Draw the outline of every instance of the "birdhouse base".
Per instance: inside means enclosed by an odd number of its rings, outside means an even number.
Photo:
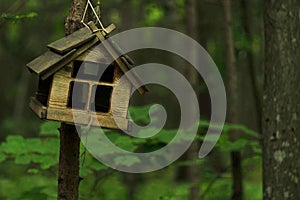
[[[30,108],[35,112],[38,117],[44,120],[58,121],[65,123],[74,124],[74,118],[77,125],[86,125],[90,124],[94,127],[99,127],[117,129],[128,130],[130,123],[128,119],[124,118],[117,117],[113,117],[112,114],[106,113],[101,114],[93,112],[89,112],[84,110],[77,110],[69,108],[68,109],[64,108],[55,107],[46,107],[34,97],[31,97],[30,104]],[[118,126],[115,121],[115,120],[118,121]]]

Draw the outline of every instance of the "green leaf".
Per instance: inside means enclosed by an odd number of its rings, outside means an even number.
[[[94,170],[98,171],[107,169],[109,168],[105,165],[101,163],[99,162],[101,161],[96,160],[92,160],[94,161],[90,163],[89,167]]]
[[[50,122],[44,122],[40,127],[40,135],[48,135],[46,136],[53,135],[58,135],[59,133],[58,128],[60,127],[60,123],[56,122],[48,121]]]
[[[41,141],[41,145],[38,151],[42,154],[58,154],[59,152],[59,139],[57,138],[48,138],[46,139]]]
[[[121,136],[117,138],[114,142],[114,144],[123,149],[128,151],[133,152],[135,149],[136,151],[137,146],[134,144],[133,143],[133,139],[128,136]]]
[[[39,170],[34,168],[30,168],[32,169],[28,169],[27,172],[31,174],[38,174],[39,172]]]
[[[7,156],[6,154],[0,152],[0,163],[6,160]]]
[[[155,4],[154,3],[149,5],[148,5],[146,9],[145,21],[147,25],[153,25],[155,24],[163,17],[164,13],[163,9],[159,7]]]
[[[177,130],[162,130],[160,133],[155,136],[155,140],[156,139],[159,141],[167,144],[168,143],[174,138],[177,133]]]
[[[27,152],[28,152],[26,147],[24,143],[24,138],[21,136],[9,136],[6,138],[6,142],[2,143],[1,147],[2,151],[8,154],[12,154],[17,155],[23,154]]]
[[[9,20],[15,20],[13,21],[29,18],[33,18],[37,16],[37,13],[33,12],[29,12],[31,13],[21,15],[17,15],[4,13],[0,15],[0,19],[1,18]]]
[[[18,155],[15,159],[15,163],[17,164],[21,164],[26,165],[30,163],[31,161],[31,156],[27,154],[22,154],[24,155]]]
[[[134,107],[130,107],[129,110],[129,114],[130,120],[131,118],[134,122],[139,123],[147,124],[150,123],[149,112],[151,105],[146,105],[148,106]]]
[[[137,163],[140,163],[141,162],[137,157],[133,156],[119,156],[121,157],[116,157],[114,160],[115,164],[118,165],[123,165],[129,167]]]
[[[226,137],[225,141],[223,136],[222,138],[223,138],[218,146],[222,149],[222,151],[226,152],[239,151],[243,150],[248,144],[248,140],[243,138],[241,138],[233,142],[229,141],[229,137]]]

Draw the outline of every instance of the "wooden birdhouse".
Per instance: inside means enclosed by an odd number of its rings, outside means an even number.
[[[115,28],[113,24],[107,27],[105,32],[97,28],[93,22],[89,22],[87,26],[70,35],[63,38],[48,45],[48,51],[39,57],[30,62],[27,66],[31,72],[36,73],[39,77],[38,89],[35,96],[31,98],[30,107],[41,119],[58,121],[66,123],[74,124],[73,116],[76,114],[76,122],[85,125],[98,126],[116,129],[120,128],[128,130],[128,123],[127,114],[132,85],[137,87],[140,82],[139,78],[135,75],[126,78],[124,82],[118,89],[115,89],[120,79],[130,68],[133,63],[130,58],[122,53],[118,46],[111,41],[106,43],[100,49],[99,44],[108,38],[108,34]],[[138,91],[142,94],[148,89],[139,86]],[[118,118],[119,128],[117,125],[114,118]],[[91,112],[95,117],[91,121]]]

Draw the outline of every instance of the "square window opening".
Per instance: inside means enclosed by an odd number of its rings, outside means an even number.
[[[96,85],[93,87],[91,102],[91,106],[90,109],[95,112],[109,113],[110,112],[111,100],[112,93],[113,89],[114,88],[110,86]]]
[[[86,105],[87,105],[89,90],[89,84],[85,83],[77,82],[74,82],[74,81],[70,83],[69,94],[67,107],[74,109],[86,110]]]
[[[48,101],[50,93],[50,91],[53,79],[53,76],[52,76],[44,80],[40,79],[42,78],[39,79],[38,88],[36,95],[36,99],[45,106],[47,106]]]

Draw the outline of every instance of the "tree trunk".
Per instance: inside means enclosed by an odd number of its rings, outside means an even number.
[[[186,9],[185,14],[186,12],[186,20],[185,18],[187,25],[187,34],[194,39],[196,39],[197,35],[197,31],[196,26],[197,26],[196,17],[196,0],[186,0],[186,6],[185,4]],[[192,165],[187,168],[187,179],[191,185],[190,189],[189,198],[191,200],[199,199],[200,188],[199,183],[199,166],[197,165]],[[186,154],[187,158],[187,160],[192,161],[198,159],[198,155],[199,143],[196,139],[191,145]],[[190,66],[186,72],[187,75],[191,84],[191,85],[195,87],[199,82],[198,76],[193,70]],[[191,48],[189,54],[190,52],[191,59],[196,59],[195,50]],[[194,109],[194,108],[191,107],[190,109],[192,113]]]
[[[262,119],[261,121],[262,115],[262,91],[260,87],[258,86],[257,79],[258,76],[256,64],[260,67],[262,67],[264,63],[256,63],[255,61],[255,57],[253,51],[254,51],[252,47],[253,45],[253,37],[254,33],[253,28],[253,18],[252,9],[255,8],[255,4],[251,1],[247,0],[241,0],[242,17],[242,23],[245,33],[245,37],[248,42],[249,42],[250,48],[246,50],[247,58],[247,73],[243,75],[250,77],[250,80],[251,88],[249,88],[252,94],[251,96],[254,100],[252,104],[253,106],[249,106],[252,112],[254,111],[255,120],[257,120],[253,123],[252,119],[252,125],[247,125],[251,128],[258,131],[260,133],[262,133]],[[240,95],[247,96],[247,95],[240,94]],[[243,114],[242,112],[242,116],[246,116]],[[258,8],[256,7],[255,11]],[[240,81],[244,81],[244,79]],[[250,97],[245,97],[248,98]],[[251,113],[247,114],[248,115]]]
[[[300,136],[300,76],[300,20],[299,16],[300,4],[300,0],[265,0],[265,56],[266,54],[263,106],[263,191],[265,200],[274,199],[274,200],[289,199],[293,200],[300,199]]]
[[[60,151],[59,164],[58,187],[58,200],[78,200],[78,191],[80,179],[79,174],[79,159],[80,139],[77,133],[75,126],[66,124],[61,124],[60,131]]]
[[[79,165],[80,143],[80,139],[77,133],[75,126],[62,123],[60,129],[60,151],[59,164],[58,187],[58,193],[57,200],[77,200],[79,195],[78,196],[78,191],[80,179],[79,174]],[[66,20],[65,26],[66,32],[66,36],[74,32],[82,27],[81,20],[84,10],[86,4],[86,0],[71,0],[71,6],[69,15]]]
[[[228,121],[231,123],[238,123],[237,110],[237,85],[236,60],[234,52],[234,40],[232,26],[232,20],[231,5],[230,0],[224,0],[224,14],[226,27],[225,28],[225,33],[226,39],[225,37],[226,47],[226,57],[227,79],[227,83],[228,105]],[[243,199],[242,167],[241,163],[242,163],[241,153],[237,151],[231,153],[231,158],[232,180],[232,200],[239,200]],[[230,137],[231,141],[237,140],[239,136],[236,131],[230,131]]]

